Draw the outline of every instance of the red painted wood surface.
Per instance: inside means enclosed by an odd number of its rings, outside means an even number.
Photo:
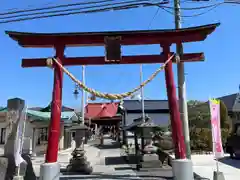
[[[121,64],[141,64],[160,63],[164,63],[164,55],[162,54],[160,55],[148,55],[128,56],[123,56],[121,62],[105,62],[105,57],[102,56],[98,57],[66,57],[63,61],[63,65],[65,66],[86,65],[100,65]],[[23,59],[22,62],[22,67],[26,68],[29,67],[45,67],[47,66],[46,62],[46,58],[33,58],[29,59]],[[187,54],[182,55],[182,61],[185,62],[190,62],[203,61],[204,59],[204,54],[202,53],[191,53]]]
[[[49,128],[48,143],[46,157],[45,162],[48,163],[57,162],[58,154],[58,149],[60,133],[61,132],[60,127],[61,114],[62,104],[62,98],[63,78],[63,73],[62,69],[58,66],[54,66],[54,79],[53,90],[52,99],[51,114],[51,118]],[[57,58],[60,63],[63,61],[64,57],[64,46],[60,45],[56,47],[56,54]]]
[[[173,70],[172,66],[172,62],[171,61],[166,65],[165,70],[165,77],[169,106],[171,123],[172,131],[172,136],[175,147],[175,155],[177,159],[182,159],[186,158],[185,146],[183,134],[182,123],[180,117],[180,113],[178,107],[178,102],[176,92],[176,86],[175,86]],[[170,47],[167,45],[163,46],[163,48],[165,56],[165,60],[169,59],[171,56],[170,51]]]

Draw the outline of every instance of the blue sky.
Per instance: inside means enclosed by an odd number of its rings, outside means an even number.
[[[1,65],[0,70],[1,76],[0,105],[6,105],[7,98],[20,97],[26,100],[29,106],[43,106],[48,104],[51,100],[53,81],[53,74],[51,70],[47,68],[31,68],[25,69],[21,68],[21,58],[38,57],[47,57],[55,55],[53,49],[25,49],[18,46],[16,42],[10,39],[3,31],[8,30],[34,32],[69,32],[129,30],[143,30],[148,29],[150,22],[152,21],[150,29],[163,29],[174,28],[174,17],[170,14],[160,9],[153,22],[152,20],[157,8],[152,6],[151,8],[143,8],[121,11],[115,11],[92,14],[85,14],[36,20],[0,25],[0,46],[1,52],[0,57]],[[239,32],[240,24],[239,20],[240,14],[240,6],[227,5],[223,5],[201,16],[183,19],[183,27],[195,26],[213,23],[217,22],[221,22],[221,26],[210,36],[204,42],[196,43],[191,43],[184,45],[185,52],[205,52],[206,62],[190,63],[186,64],[185,68],[186,74],[187,94],[188,100],[193,99],[206,100],[209,96],[216,97],[237,92],[239,83],[240,71],[239,47],[240,37]],[[139,65],[114,65],[110,66],[90,66],[86,67],[86,82],[88,86],[104,92],[119,93],[131,90],[139,84]],[[162,71],[144,90],[145,96],[149,99],[166,99],[166,92],[164,74]],[[64,76],[63,101],[64,105],[75,107],[80,107],[80,99],[76,100],[73,96],[74,83],[66,76]],[[101,47],[93,47],[89,48],[68,48],[65,53],[66,56],[85,56],[104,55],[104,49]],[[123,47],[123,53],[127,55],[134,54],[148,54],[160,52],[158,45],[151,46],[141,46]],[[34,4],[29,0],[23,0],[19,1],[5,1],[1,3],[0,12],[10,8],[20,7],[25,7],[29,4]],[[159,66],[159,64],[143,65],[144,79],[147,79]],[[75,76],[81,79],[81,66],[77,66],[68,68]],[[184,2],[181,7],[201,6],[206,4],[200,3]],[[206,9],[197,11],[184,11],[183,14],[188,15],[199,13],[206,11]],[[177,82],[176,75],[176,65],[174,65],[175,77],[175,82]],[[51,2],[41,0],[41,4]],[[54,2],[65,2],[63,0]],[[171,50],[175,51],[174,46]]]

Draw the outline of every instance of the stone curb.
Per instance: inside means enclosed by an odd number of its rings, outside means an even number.
[[[61,150],[57,153],[60,154],[62,154],[68,152],[69,151],[73,151],[73,148],[69,148],[67,149]]]

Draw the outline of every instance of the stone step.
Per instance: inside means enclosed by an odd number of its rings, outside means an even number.
[[[69,179],[73,180],[78,179],[91,180],[95,179],[104,180],[112,180],[121,179],[125,180],[123,179],[129,180],[129,179],[133,180],[137,180],[141,179],[139,177],[135,175],[123,174],[103,174],[105,173],[101,174],[85,175],[62,175],[60,178],[60,180],[71,180]]]
[[[162,164],[160,160],[155,160],[151,161],[147,161],[141,162],[142,168],[158,168],[162,167]]]

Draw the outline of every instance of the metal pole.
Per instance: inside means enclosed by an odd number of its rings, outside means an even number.
[[[83,102],[85,102],[85,106],[89,105],[88,104],[89,98],[89,93],[87,92],[85,92],[85,99],[87,99]],[[88,122],[89,128],[91,124],[91,118],[89,118]]]
[[[191,159],[190,139],[189,134],[188,115],[188,111],[186,95],[186,85],[185,81],[184,64],[183,62],[179,61],[177,65],[178,83],[178,87],[179,105],[179,109],[181,117],[183,128],[183,132],[186,149],[186,155],[188,159]],[[180,4],[180,0],[174,0],[175,18],[175,27],[176,29],[180,29],[181,27],[181,23]],[[178,57],[180,57],[181,59],[181,54],[183,54],[183,48],[182,44],[177,44],[176,50]]]
[[[141,99],[142,113],[143,121],[145,121],[145,114],[144,99],[144,90],[142,86],[141,89]],[[140,84],[142,84],[143,80],[143,72],[142,63],[140,66]]]
[[[141,88],[141,99],[142,113],[142,119],[144,123],[145,121],[145,114],[144,99],[144,90],[142,86]],[[142,84],[143,80],[143,71],[142,64],[140,64],[140,84]],[[143,136],[143,134],[141,131],[141,137],[142,135],[141,140],[141,149],[143,150],[144,148],[145,140]],[[138,139],[137,142],[134,142],[138,144]],[[138,163],[137,165],[139,165]]]
[[[82,124],[84,124],[85,120],[85,92],[82,88],[82,96],[81,100],[82,102],[81,103],[82,109],[81,113],[82,117]],[[85,83],[85,66],[82,66],[82,81],[84,85]]]
[[[81,93],[82,91],[81,104],[81,109],[82,107],[81,113],[82,119],[81,124],[83,124],[84,126],[85,122],[85,92],[83,88],[82,89]],[[85,84],[85,67],[83,64],[82,69],[82,83]],[[82,138],[81,147],[84,148],[84,142],[86,137],[87,139],[85,132]]]

